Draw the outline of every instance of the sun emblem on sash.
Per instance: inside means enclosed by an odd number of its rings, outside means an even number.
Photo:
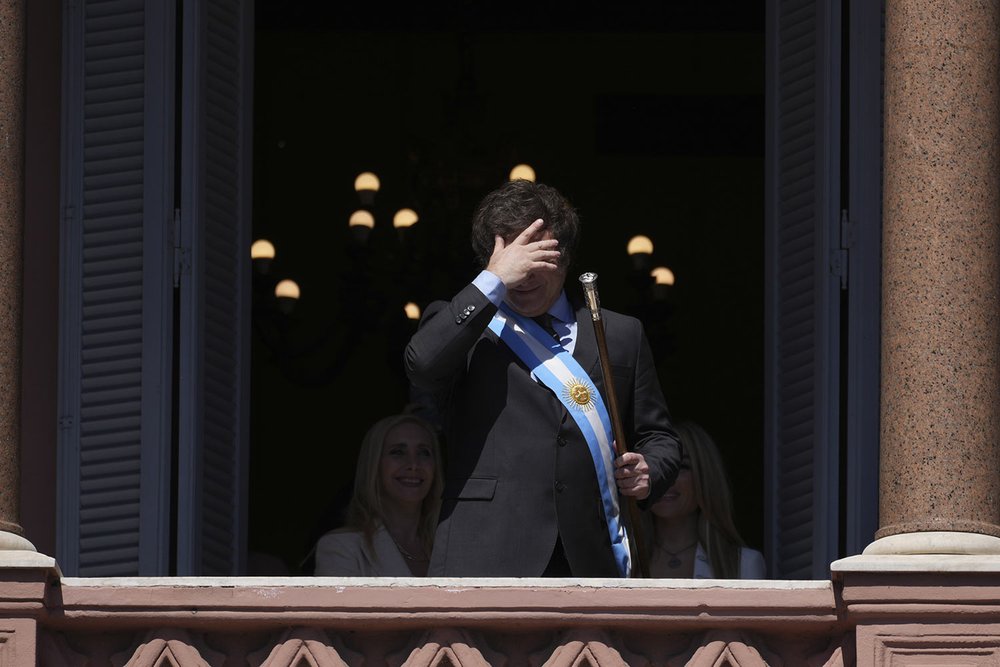
[[[565,383],[563,391],[564,397],[568,399],[579,409],[584,410],[589,410],[594,408],[594,390],[590,385],[577,378],[573,378]]]

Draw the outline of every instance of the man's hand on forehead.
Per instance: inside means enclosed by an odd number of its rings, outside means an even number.
[[[531,223],[521,230],[507,235],[504,239],[505,245],[510,245],[520,236],[532,229],[535,230],[530,232],[530,237],[526,240],[531,241],[541,240],[547,231],[547,225],[541,218]],[[541,225],[537,225],[540,221]]]
[[[537,219],[510,241],[506,241],[499,235],[495,237],[495,245],[487,269],[499,277],[508,288],[516,287],[536,271],[558,271],[561,253],[558,248],[558,241],[553,238],[545,238],[544,220]]]

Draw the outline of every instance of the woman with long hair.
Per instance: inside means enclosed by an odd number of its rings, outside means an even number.
[[[693,422],[682,422],[676,426],[682,448],[681,470],[675,483],[651,508],[653,528],[649,560],[651,576],[666,578],[721,578],[762,579],[767,577],[762,553],[746,547],[733,522],[731,492],[722,459],[714,442],[705,430]]]
[[[326,534],[317,542],[315,574],[323,576],[426,576],[438,517],[442,485],[440,451],[437,437],[432,427],[415,415],[404,414],[385,418],[375,423],[364,437],[358,458],[353,495],[348,508],[346,526]]]

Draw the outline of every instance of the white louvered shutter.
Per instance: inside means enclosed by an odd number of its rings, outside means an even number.
[[[246,494],[248,435],[251,160],[252,0],[184,0],[183,110],[180,242],[186,263],[180,278],[180,356],[178,503],[178,575],[225,575],[242,573],[246,544]]]
[[[829,564],[838,554],[839,369],[840,279],[834,270],[839,258],[840,44],[840,0],[767,0],[767,102],[766,209],[765,388],[766,554],[773,578],[829,578]]]
[[[61,287],[57,556],[64,574],[90,576],[165,574],[169,564],[171,367],[172,361],[172,272],[171,237],[173,188],[173,3],[148,0],[81,0],[65,5]]]

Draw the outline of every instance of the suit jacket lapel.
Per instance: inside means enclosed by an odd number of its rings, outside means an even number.
[[[573,356],[590,377],[596,381],[595,374],[600,375],[599,362],[599,353],[593,323],[589,309],[585,305],[576,309],[577,332]]]
[[[362,538],[362,549],[371,564],[374,571],[381,572],[383,576],[413,576],[402,555],[396,547],[394,542],[386,527],[382,524],[373,536],[372,544],[374,551],[369,548],[367,541]]]

